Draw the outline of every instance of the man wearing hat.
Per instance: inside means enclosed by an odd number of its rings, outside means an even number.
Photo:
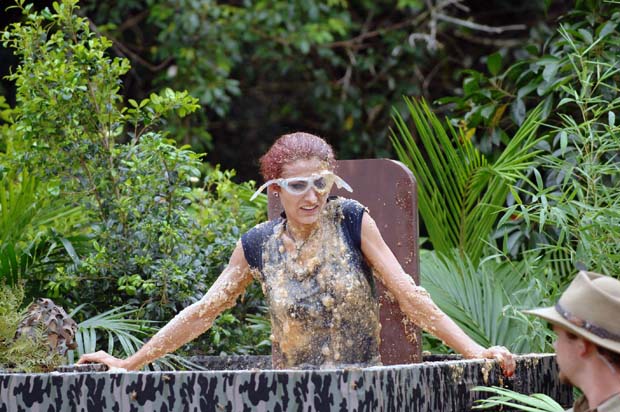
[[[581,271],[562,295],[554,307],[534,309],[526,312],[540,317],[550,322],[558,337],[554,344],[559,371],[560,381],[579,387],[584,395],[576,401],[571,412],[620,412],[620,281],[610,277],[590,272]]]

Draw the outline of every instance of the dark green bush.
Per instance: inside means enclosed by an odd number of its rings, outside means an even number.
[[[221,172],[218,168],[207,169],[202,178],[200,156],[186,147],[178,147],[161,130],[166,121],[165,116],[173,113],[183,117],[198,108],[197,100],[186,93],[166,89],[139,102],[129,100],[126,107],[119,93],[122,85],[121,77],[130,68],[127,60],[107,57],[111,42],[91,31],[87,20],[76,15],[77,0],[65,0],[53,3],[53,10],[33,11],[32,5],[20,0],[17,4],[24,14],[24,23],[13,25],[1,35],[5,46],[10,46],[22,61],[9,77],[17,85],[17,104],[13,111],[14,123],[1,134],[7,150],[0,159],[3,168],[17,172],[26,171],[44,183],[48,192],[57,194],[81,210],[85,221],[75,230],[91,239],[88,249],[72,254],[72,261],[53,265],[41,276],[48,294],[65,307],[87,304],[80,312],[85,317],[123,305],[141,318],[166,321],[181,309],[201,297],[225,265],[239,235],[264,217],[265,203],[250,204],[248,199],[254,183],[238,185],[231,181],[234,172]],[[261,315],[262,296],[252,289],[245,304],[232,316]],[[264,335],[249,332],[245,344],[264,342]],[[235,350],[231,341],[223,350]],[[69,240],[66,248],[73,250]]]
[[[558,30],[543,37],[539,44],[529,44],[516,53],[521,60],[503,70],[502,65],[503,56],[499,53],[487,57],[488,72],[465,71],[462,96],[444,98],[441,102],[450,104],[452,122],[485,153],[495,157],[510,141],[512,135],[535,105],[542,104],[544,122],[540,130],[547,138],[537,146],[542,151],[536,163],[515,187],[508,199],[509,209],[500,222],[495,237],[506,254],[515,257],[532,249],[537,249],[548,256],[554,271],[569,279],[577,269],[597,270],[606,273],[620,273],[620,261],[616,258],[620,236],[617,213],[619,180],[617,155],[620,150],[616,113],[620,103],[617,56],[620,51],[620,9],[617,4],[601,1],[577,2],[573,10],[561,18]]]
[[[463,95],[441,99],[451,111],[446,124],[435,117],[429,109],[409,100],[409,118],[396,116],[397,133],[393,137],[400,159],[411,167],[420,185],[420,210],[434,250],[420,255],[422,280],[440,307],[483,344],[502,341],[516,351],[550,349],[550,331],[520,313],[521,309],[552,304],[578,270],[590,270],[617,276],[620,272],[620,179],[619,173],[620,131],[616,116],[620,103],[618,54],[620,50],[620,8],[607,1],[578,2],[574,11],[563,17],[557,31],[549,35],[539,48],[529,46],[522,50],[521,61],[503,70],[501,53],[487,57],[488,74],[468,70],[463,83]],[[541,117],[533,139],[522,141],[522,129],[535,119],[531,116]],[[518,340],[505,333],[497,334],[502,322],[513,323],[507,330],[522,330],[523,339]],[[486,178],[498,179],[503,188],[490,186],[481,192],[479,186]],[[497,269],[505,264],[510,275],[504,278]],[[482,216],[485,224],[472,224],[474,216]],[[466,285],[446,292],[445,284]],[[508,155],[515,161],[498,168]],[[414,126],[410,130],[406,123],[409,119]],[[483,286],[492,277],[492,286]]]

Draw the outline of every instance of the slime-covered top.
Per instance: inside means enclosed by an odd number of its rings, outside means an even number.
[[[380,330],[378,307],[371,270],[365,262],[361,250],[361,222],[365,208],[354,200],[339,198],[330,198],[322,213],[316,229],[306,240],[297,243],[294,251],[286,250],[282,238],[287,231],[286,217],[260,224],[249,231],[241,238],[245,257],[253,271],[255,278],[260,282],[270,309],[272,324],[273,358],[275,368],[325,368],[352,365],[367,366],[380,364],[379,350]]]

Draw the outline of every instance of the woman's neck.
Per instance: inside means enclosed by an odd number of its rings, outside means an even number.
[[[319,221],[311,225],[297,225],[291,222],[292,221],[287,221],[286,225],[286,229],[288,236],[292,238],[293,241],[301,241],[306,239],[314,233],[319,225]]]

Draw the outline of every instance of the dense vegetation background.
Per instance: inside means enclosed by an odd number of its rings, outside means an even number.
[[[121,2],[81,1],[78,13],[88,18],[92,29],[113,41],[109,54],[128,58],[132,67],[123,77],[122,96],[139,100],[164,87],[187,91],[199,100],[201,108],[193,117],[171,122],[169,126],[178,142],[191,145],[196,152],[207,152],[206,160],[227,169],[235,168],[240,180],[257,179],[257,159],[278,135],[295,130],[311,131],[325,137],[335,146],[341,158],[395,157],[388,136],[392,107],[405,108],[400,96],[423,96],[430,100],[459,93],[462,86],[462,69],[484,69],[487,55],[500,51],[506,65],[520,58],[519,50],[527,43],[541,44],[557,24],[557,17],[572,7],[571,2],[528,1],[518,3],[506,0],[480,1],[425,1],[420,0],[384,1],[250,1],[224,2],[197,0],[168,1],[154,0],[126,0]],[[18,62],[9,50],[4,48],[0,65],[3,75]],[[14,90],[13,83],[3,80],[10,103]],[[15,9],[4,13],[11,20],[19,20],[20,13]],[[51,7],[51,0],[35,3],[36,8]]]
[[[79,323],[77,355],[100,347],[124,356],[184,307],[200,298],[222,269],[241,233],[265,218],[265,198],[249,202],[255,183],[258,157],[279,134],[297,129],[325,136],[343,157],[396,157],[412,169],[419,183],[419,208],[426,240],[421,255],[422,281],[440,307],[482,345],[503,344],[518,352],[550,350],[551,333],[544,324],[521,314],[520,309],[551,303],[579,269],[620,275],[620,136],[615,114],[619,106],[620,4],[600,0],[564,2],[459,1],[455,0],[240,2],[128,0],[113,3],[69,0],[31,3],[19,0],[3,13],[8,24],[2,33],[3,94],[0,98],[0,276],[6,305],[0,307],[0,344],[22,348],[0,353],[0,367],[37,368],[58,360],[46,355],[33,364],[34,346],[15,340],[26,304],[39,297],[50,297],[67,308]],[[259,287],[253,284],[237,307],[220,317],[207,334],[184,348],[182,353],[269,353],[269,323]],[[447,347],[427,336],[424,348],[446,352]]]

